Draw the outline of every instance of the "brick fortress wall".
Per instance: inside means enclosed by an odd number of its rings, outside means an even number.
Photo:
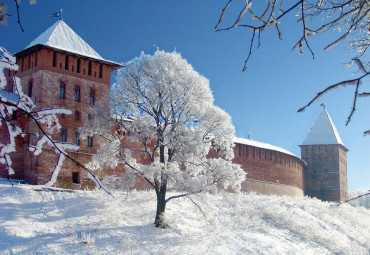
[[[38,109],[56,107],[63,107],[72,110],[72,115],[59,116],[60,123],[66,130],[66,143],[75,143],[75,132],[89,117],[89,112],[95,105],[90,103],[90,90],[94,91],[94,100],[98,101],[108,97],[110,90],[110,74],[114,67],[64,52],[52,50],[47,48],[42,48],[16,55],[19,71],[15,74],[20,78],[25,93],[29,95],[32,88],[32,99],[36,104]],[[303,196],[303,173],[304,163],[299,158],[277,151],[241,144],[236,144],[234,162],[240,164],[248,174],[247,179],[242,185],[242,191],[253,191],[265,194],[274,194],[298,196]],[[20,150],[12,154],[12,158],[16,159],[16,171],[18,176],[33,184],[43,184],[50,180],[52,172],[57,162],[57,156],[53,150],[46,148],[41,155],[36,157],[28,151],[28,143],[35,143],[34,138],[25,137],[24,141],[19,142]],[[57,187],[78,189],[88,187],[93,187],[94,183],[87,177],[87,173],[70,160],[66,159],[57,180]],[[68,154],[82,164],[86,165],[99,146],[99,139],[93,136],[93,144],[90,148],[86,139],[80,139],[80,151],[72,152]],[[107,175],[120,175],[124,170],[124,166],[120,166],[116,169],[102,169],[95,174],[101,179]],[[29,123],[26,130],[30,133],[38,132],[37,128]],[[142,180],[134,187],[146,189],[150,187]],[[76,86],[80,87],[80,101],[75,101]],[[51,136],[55,141],[61,141],[61,132]],[[65,96],[61,99],[60,92],[61,83],[65,89]],[[78,175],[78,182],[74,183],[73,175]],[[14,72],[7,73],[8,78],[12,77]],[[0,170],[1,175],[5,177],[4,171]],[[10,84],[6,90],[12,91]],[[6,138],[6,134],[0,134]]]
[[[246,181],[243,182],[242,187],[242,191],[254,191],[263,194],[272,194],[296,196],[303,196],[304,185],[303,180],[303,172],[305,164],[302,160],[297,157],[278,151],[237,143],[234,150],[235,156],[233,162],[240,164],[244,171],[247,172]]]
[[[7,71],[6,76],[10,80],[13,75],[17,75],[21,80],[24,93],[29,95],[37,106],[35,110],[48,108],[63,107],[72,111],[72,115],[59,116],[59,122],[66,131],[66,143],[77,143],[76,131],[87,119],[92,117],[89,113],[95,106],[95,102],[108,98],[110,93],[110,79],[111,73],[116,67],[102,62],[60,51],[44,48],[33,50],[17,54],[17,63],[20,69],[16,72]],[[28,144],[34,144],[37,138],[25,137],[19,145],[19,150],[11,155],[12,160],[17,162],[15,166],[16,176],[34,184],[45,184],[49,179],[58,159],[53,150],[46,148],[41,155],[36,157],[28,151]],[[94,186],[93,182],[87,177],[87,173],[70,160],[66,159],[58,178],[56,186],[67,188],[82,188]],[[85,165],[90,161],[91,157],[97,150],[99,142],[97,137],[92,137],[89,144],[87,139],[78,139],[80,147],[79,152],[69,152],[70,156]],[[26,133],[39,133],[38,129],[31,123],[27,123]],[[51,135],[55,141],[62,141],[61,132]],[[98,176],[102,177],[107,174],[111,174],[108,168],[106,171],[99,171]],[[12,82],[8,82],[7,90],[12,92]],[[76,101],[76,86],[78,86],[80,97]],[[0,176],[6,176],[5,169],[0,168]],[[8,135],[2,130],[0,134],[4,140]],[[64,86],[64,96],[61,96],[61,86]],[[91,101],[91,93],[93,93],[93,101]]]

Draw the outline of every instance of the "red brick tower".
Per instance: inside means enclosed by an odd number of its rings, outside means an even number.
[[[19,68],[17,75],[21,80],[23,91],[31,97],[38,109],[61,107],[71,110],[72,114],[58,117],[62,126],[61,131],[53,136],[54,140],[63,142],[79,144],[81,149],[77,152],[70,152],[69,155],[83,164],[87,163],[93,154],[97,152],[98,144],[96,137],[89,137],[85,139],[80,139],[78,129],[88,118],[93,118],[90,113],[98,101],[108,97],[110,92],[110,80],[112,71],[123,66],[117,63],[105,60],[72,30],[67,24],[60,20],[53,25],[33,41],[23,50],[15,54]],[[49,179],[58,159],[54,151],[45,149],[42,154],[36,157],[25,149],[23,153],[24,163],[23,169],[15,169],[18,176],[22,176],[27,181],[34,184],[45,184]],[[71,161],[66,159],[57,180],[56,186],[70,188],[83,188],[92,184],[85,171],[83,171]],[[35,127],[29,126],[31,133],[39,132]],[[32,145],[32,136],[28,140]]]
[[[307,164],[307,168],[305,171],[305,195],[318,198],[325,201],[343,201],[348,199],[347,176],[347,153],[348,149],[344,146],[342,141],[326,109],[324,108],[309,132],[301,147],[301,157]]]

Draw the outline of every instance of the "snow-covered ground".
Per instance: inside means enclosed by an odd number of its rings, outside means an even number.
[[[3,178],[0,182],[0,254],[183,254],[336,254],[369,254],[370,246],[370,210],[363,207],[353,207],[346,204],[339,206],[313,199],[300,199],[287,197],[265,196],[250,194],[235,194],[227,193],[193,198],[202,208],[202,212],[190,199],[182,198],[169,202],[167,209],[166,219],[171,227],[167,229],[158,229],[153,226],[155,207],[155,197],[153,191],[132,192],[128,194],[123,192],[114,192],[115,199],[100,191],[51,192],[35,191],[40,186],[20,185],[10,186]]]

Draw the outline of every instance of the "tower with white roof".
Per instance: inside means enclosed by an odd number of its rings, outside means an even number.
[[[307,164],[304,175],[305,195],[318,198],[325,201],[343,201],[348,199],[347,176],[347,152],[348,150],[344,145],[335,126],[332,121],[326,109],[324,107],[301,146],[301,157]]]
[[[30,96],[38,109],[61,107],[71,110],[72,114],[59,116],[59,120],[62,127],[60,131],[52,136],[53,140],[68,143],[80,145],[79,152],[69,152],[70,157],[85,165],[96,152],[99,146],[99,141],[97,137],[89,136],[83,140],[80,136],[78,128],[88,119],[94,118],[91,113],[97,102],[109,98],[111,73],[115,69],[122,67],[120,64],[104,59],[63,21],[59,20],[44,32],[33,40],[26,48],[16,54],[19,69],[16,74],[21,80],[24,92]],[[23,159],[17,159],[18,165],[16,171],[18,175],[27,181],[34,184],[44,184],[49,180],[57,161],[57,155],[51,150],[44,150],[40,156],[35,156],[26,149],[21,151]],[[91,181],[85,172],[70,160],[66,160],[63,165],[62,170],[58,175],[57,186],[68,188],[83,188],[91,185]],[[36,137],[24,137],[26,144],[34,144]],[[30,125],[28,129],[30,134],[37,132],[37,128]],[[11,77],[14,74],[7,74]],[[10,87],[6,89],[11,91]]]

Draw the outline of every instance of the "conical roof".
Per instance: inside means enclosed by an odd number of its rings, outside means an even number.
[[[76,33],[62,20],[59,20],[49,28],[30,43],[25,49],[25,50],[32,47],[36,45],[43,45],[62,50],[66,51],[80,55],[100,60],[105,60],[91,47]]]
[[[324,108],[321,112],[314,124],[311,128],[302,145],[323,145],[336,144],[340,144],[344,146],[342,141],[335,126],[332,121],[326,109]]]

